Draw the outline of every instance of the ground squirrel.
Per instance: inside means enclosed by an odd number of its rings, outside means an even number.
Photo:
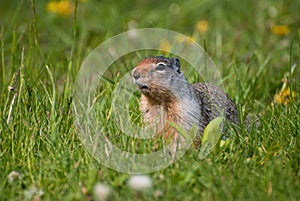
[[[238,120],[238,112],[235,104],[228,96],[228,95],[213,85],[206,83],[199,83],[191,84],[188,82],[180,68],[180,62],[178,58],[168,58],[161,56],[157,57],[148,57],[142,60],[132,71],[132,77],[142,94],[140,102],[140,109],[143,114],[144,122],[158,124],[157,129],[167,137],[171,135],[173,136],[176,131],[173,126],[169,125],[168,122],[173,122],[180,125],[185,129],[191,129],[194,124],[201,135],[209,122],[223,113],[226,119],[237,124]]]

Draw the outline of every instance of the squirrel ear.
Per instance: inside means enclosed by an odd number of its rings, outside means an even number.
[[[181,73],[180,66],[180,60],[178,58],[174,58],[172,64],[173,62],[174,69],[177,71],[175,72]]]

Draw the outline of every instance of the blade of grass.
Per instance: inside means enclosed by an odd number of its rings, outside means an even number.
[[[78,27],[77,20],[77,8],[78,2],[79,1],[75,0],[74,3],[73,21],[73,43],[70,54],[68,64],[67,76],[66,81],[64,92],[64,98],[68,98],[69,97],[71,92],[70,91],[70,84],[71,74],[74,63],[74,53],[77,47],[77,31]]]
[[[56,91],[55,84],[52,72],[51,71],[47,65],[46,64],[46,69],[49,76],[52,87],[52,94],[51,98],[50,96],[48,97],[51,104],[50,119],[51,133],[51,137],[52,141],[55,141],[56,139],[56,112],[55,108],[56,104]]]
[[[2,26],[0,26],[0,38],[1,48],[0,46],[1,50],[1,66],[2,70],[1,68],[2,72],[2,86],[1,88],[5,86],[6,86],[6,80],[5,67],[4,52],[4,35],[3,37],[4,27]],[[4,92],[3,88],[1,91],[2,91],[2,97],[4,93]]]

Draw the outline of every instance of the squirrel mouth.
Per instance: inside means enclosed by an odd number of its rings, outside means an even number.
[[[149,85],[142,84],[138,84],[138,88],[144,93],[145,92],[147,92],[151,89],[147,86]]]

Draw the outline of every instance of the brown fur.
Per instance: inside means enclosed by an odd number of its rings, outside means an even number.
[[[140,109],[143,114],[144,122],[150,124],[156,124],[156,133],[162,133],[166,137],[170,136],[174,137],[178,136],[177,130],[167,122],[172,122],[188,130],[195,126],[201,135],[204,129],[211,120],[223,114],[230,122],[238,123],[237,110],[235,105],[226,94],[217,88],[207,83],[196,83],[192,85],[185,78],[179,67],[179,60],[161,57],[149,57],[142,60],[132,72],[133,79],[142,93],[140,104]],[[167,66],[162,70],[158,70],[157,67],[159,63],[165,64]]]

